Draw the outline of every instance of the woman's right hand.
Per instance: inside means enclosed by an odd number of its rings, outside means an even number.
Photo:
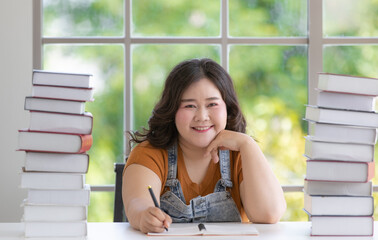
[[[172,222],[172,220],[170,216],[162,211],[162,210],[156,207],[149,207],[143,211],[140,216],[139,227],[140,231],[144,233],[153,232],[161,232],[165,231],[165,228],[168,228]]]

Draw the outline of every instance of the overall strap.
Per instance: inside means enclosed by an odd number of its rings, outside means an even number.
[[[168,174],[166,182],[165,187],[169,187],[170,191],[183,201],[185,204],[185,198],[182,191],[181,185],[178,179],[177,178],[177,143],[173,145],[167,149],[168,153]]]
[[[232,188],[233,184],[231,180],[231,175],[230,158],[230,154],[229,150],[219,150],[219,162],[220,166],[221,178],[216,185],[214,192],[225,191],[227,187],[230,188]]]

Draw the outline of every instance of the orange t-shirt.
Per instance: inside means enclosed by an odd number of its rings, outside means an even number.
[[[181,148],[178,145],[177,158],[177,177],[181,184],[182,190],[187,204],[189,204],[190,200],[198,196],[205,196],[214,192],[214,189],[217,182],[221,178],[220,167],[219,163],[216,164],[211,161],[204,180],[199,184],[192,182],[187,172]],[[168,155],[167,150],[153,147],[147,140],[137,145],[131,152],[127,161],[125,168],[132,164],[139,164],[148,168],[154,172],[160,179],[162,183],[161,194],[163,194],[168,190],[165,186],[168,173]],[[241,215],[243,223],[249,221],[242,206],[240,195],[240,185],[243,179],[240,153],[238,152],[230,151],[230,155],[231,179],[233,183],[233,187],[229,190]]]

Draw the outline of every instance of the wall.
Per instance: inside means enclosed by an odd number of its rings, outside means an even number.
[[[15,151],[17,148],[17,130],[23,128],[27,128],[29,120],[28,112],[23,110],[24,97],[31,94],[32,49],[32,0],[13,0],[11,1],[0,1],[0,27],[1,31],[0,40],[0,107],[1,111],[0,124],[0,222],[19,222],[22,216],[23,210],[20,206],[26,195],[25,190],[19,188],[20,180],[19,173],[23,164],[24,153]]]

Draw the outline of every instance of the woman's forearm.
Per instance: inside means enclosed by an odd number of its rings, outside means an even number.
[[[240,187],[241,189],[241,194],[243,205],[248,217],[252,222],[273,223],[278,222],[286,209],[286,203],[281,185],[275,176],[260,148],[254,140],[251,137],[250,140],[245,142],[240,149],[241,157],[242,161],[243,181]]]

